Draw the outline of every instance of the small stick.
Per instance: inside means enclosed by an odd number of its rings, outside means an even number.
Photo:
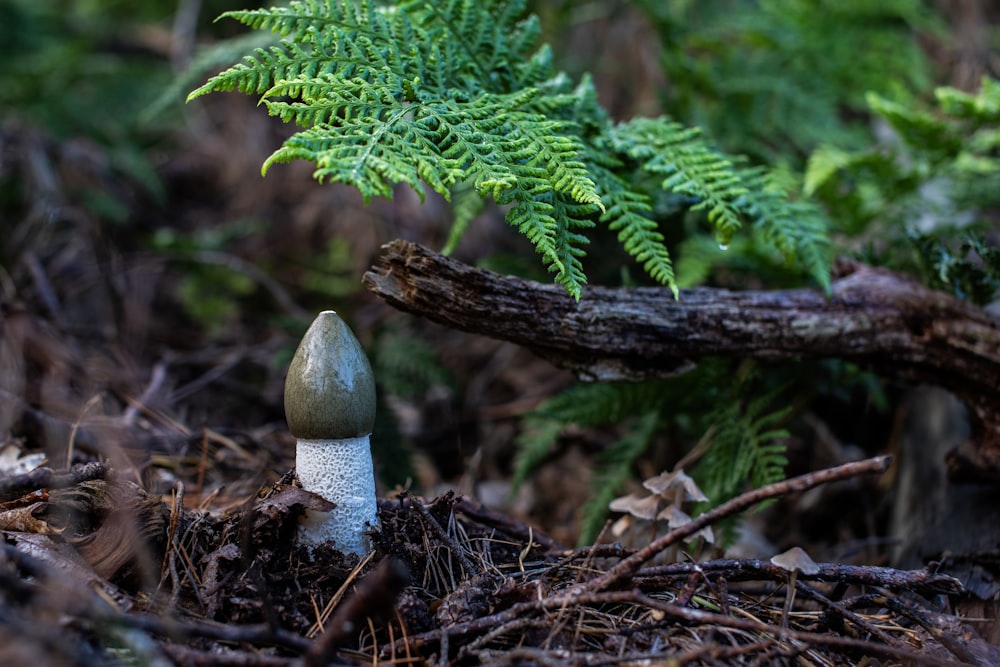
[[[813,599],[821,605],[853,623],[866,632],[877,638],[885,644],[894,646],[898,645],[889,635],[880,629],[841,604],[830,599],[815,589],[799,580],[796,585],[799,591]]]
[[[92,462],[85,464],[79,464],[65,472],[56,472],[47,467],[37,468],[29,472],[6,476],[0,475],[0,502],[15,499],[25,494],[42,488],[51,489],[60,489],[70,487],[82,482],[97,479],[106,479],[109,469],[105,463],[99,462]]]
[[[923,594],[957,594],[963,591],[961,582],[950,575],[933,571],[927,567],[915,570],[900,570],[881,566],[849,565],[834,563],[819,563],[819,572],[814,575],[800,574],[799,581],[835,581],[840,583],[873,586],[891,590],[908,590]],[[660,585],[662,581],[686,577],[697,568],[709,575],[720,574],[729,582],[752,581],[764,578],[782,582],[786,576],[785,572],[768,561],[752,559],[720,559],[698,563],[675,563],[642,568],[636,572],[632,583],[643,590]]]
[[[736,514],[765,500],[795,492],[801,492],[822,484],[850,478],[863,474],[884,472],[892,460],[888,455],[876,457],[810,473],[772,484],[747,492],[697,517],[690,522],[667,533],[623,560],[599,577],[575,586],[570,592],[576,594],[606,589],[634,574],[646,562],[668,547],[696,533],[703,528],[729,516]]]

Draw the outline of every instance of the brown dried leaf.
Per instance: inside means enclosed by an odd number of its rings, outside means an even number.
[[[52,526],[47,522],[34,516],[35,512],[44,510],[48,504],[44,502],[37,502],[29,505],[0,512],[0,530],[50,535],[59,533],[63,529]]]

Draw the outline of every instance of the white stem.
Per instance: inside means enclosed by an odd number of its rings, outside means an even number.
[[[377,527],[377,510],[374,474],[369,440],[370,434],[359,437],[327,440],[298,439],[296,450],[296,471],[302,487],[337,505],[330,513],[309,511],[300,529],[300,539],[309,544],[332,542],[332,546],[345,553],[356,553],[363,555],[369,552],[369,538],[363,533],[370,527]]]

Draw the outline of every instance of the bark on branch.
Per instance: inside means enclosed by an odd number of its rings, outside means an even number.
[[[835,357],[854,361],[885,375],[938,385],[951,390],[969,406],[973,432],[971,442],[950,460],[955,476],[985,476],[1000,479],[1000,322],[981,309],[898,274],[853,263],[842,262],[830,296],[808,289],[739,292],[708,288],[683,290],[676,301],[667,289],[586,287],[579,302],[574,302],[559,286],[534,282],[474,268],[410,242],[395,241],[387,245],[363,281],[369,289],[395,307],[460,330],[514,342],[589,380],[638,380],[671,375],[691,368],[698,359],[709,356],[751,357],[770,360]]]

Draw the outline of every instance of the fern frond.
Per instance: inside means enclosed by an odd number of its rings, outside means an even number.
[[[746,210],[753,219],[753,228],[761,233],[763,240],[782,254],[787,264],[799,264],[828,294],[830,290],[830,270],[831,254],[827,218],[817,204],[807,199],[791,200],[789,191],[779,181],[774,170],[758,168],[744,171],[743,177],[747,187]]]
[[[215,76],[188,96],[189,100],[212,91],[237,91],[249,94],[264,93],[277,83],[285,80],[314,77],[325,74],[342,78],[365,77],[387,59],[382,53],[395,54],[394,61],[399,67],[403,63],[397,47],[409,32],[403,16],[403,23],[391,23],[366,0],[348,1],[303,0],[290,2],[286,7],[225,12],[219,18],[232,18],[256,30],[268,30],[282,37],[279,44],[268,49],[257,48],[241,63]],[[337,39],[344,33],[349,33],[352,39]],[[375,55],[375,65],[365,58]]]
[[[381,333],[375,341],[372,351],[372,362],[380,389],[395,396],[410,399],[423,395],[432,387],[436,385],[450,387],[455,384],[452,376],[442,365],[437,351],[423,339],[402,327],[390,327]]]
[[[604,195],[606,209],[601,217],[601,221],[607,223],[610,230],[618,232],[618,240],[652,278],[661,284],[668,286],[677,299],[678,289],[669,253],[664,242],[664,235],[658,231],[658,225],[650,216],[652,210],[649,196],[629,190],[622,180],[609,171],[602,169],[598,173],[602,174],[601,184],[606,188]]]
[[[554,216],[555,207],[540,197],[530,196],[531,192],[518,187],[510,197],[506,197],[501,203],[509,203],[520,193],[527,193],[508,212],[506,216],[507,223],[515,227],[534,245],[536,250],[542,257],[542,261],[549,271],[561,275],[565,274],[567,269],[563,263],[556,245],[558,223]],[[534,184],[535,191],[544,190],[545,186]]]
[[[704,283],[716,265],[725,260],[727,251],[731,251],[738,257],[742,257],[744,241],[736,237],[729,248],[721,249],[716,241],[707,234],[694,234],[683,240],[679,245],[677,250],[678,258],[674,266],[676,275],[676,283],[682,289],[695,287]]]
[[[533,414],[550,419],[555,419],[565,424],[576,424],[580,426],[597,426],[615,423],[658,409],[673,398],[672,392],[666,391],[668,380],[655,380],[641,383],[578,383],[549,399],[535,410]]]
[[[453,220],[448,238],[441,252],[445,255],[450,255],[457,247],[472,221],[477,216],[484,210],[485,200],[470,186],[461,184],[452,189],[451,195]]]
[[[805,196],[812,196],[824,186],[841,170],[849,166],[852,160],[852,155],[843,149],[832,145],[825,144],[820,146],[810,155],[806,165],[802,189]]]
[[[498,87],[488,86],[488,90],[497,91],[511,88],[515,83],[513,75],[514,65],[530,59],[541,31],[537,18],[532,15],[525,18],[526,4],[523,0],[500,3],[486,3],[476,0],[446,0],[439,2],[424,0],[406,0],[396,3],[398,12],[408,16],[418,29],[422,30],[431,42],[455,45],[464,57],[452,57],[451,63],[464,63],[465,75],[474,88],[488,81],[496,82]],[[519,77],[517,85],[532,85]]]
[[[735,397],[718,408],[709,418],[713,428],[711,445],[694,472],[700,486],[713,504],[721,504],[741,491],[748,481],[756,486],[762,480],[776,481],[783,478],[786,463],[784,442],[789,436],[788,431],[776,426],[788,417],[792,407],[771,409],[774,402],[786,387],[780,387],[748,401],[744,404]],[[745,391],[745,386],[738,389]]]
[[[375,9],[374,3],[367,0],[293,0],[286,5],[265,9],[227,11],[218,18],[232,18],[255,30],[268,30],[284,38],[290,38],[294,41],[310,41],[317,40],[334,32],[349,30],[376,36],[380,34],[380,26],[385,20]]]
[[[554,208],[554,216],[557,221],[555,244],[560,264],[563,268],[562,273],[556,275],[555,281],[564,286],[575,299],[580,297],[582,287],[586,282],[581,259],[586,254],[582,246],[589,244],[588,237],[575,230],[589,229],[596,226],[592,218],[596,208],[594,205],[568,202],[565,197],[557,195],[553,200]]]
[[[709,222],[714,226],[719,244],[727,245],[742,223],[739,199],[748,192],[733,167],[733,163],[714,150],[704,141],[698,128],[689,128],[660,117],[660,119],[637,119],[615,126],[610,133],[611,144],[617,152],[638,162],[645,172],[663,177],[661,187],[666,191],[689,196],[694,199],[693,210],[707,210]]]
[[[980,124],[1000,122],[1000,81],[987,77],[982,77],[980,90],[973,94],[949,87],[938,88],[935,92],[935,97],[939,106],[944,113],[954,118],[970,120]]]
[[[670,381],[656,380],[642,383],[579,383],[550,398],[525,417],[520,435],[517,439],[517,452],[515,456],[515,488],[527,478],[550,452],[557,436],[571,424],[586,427],[613,424],[632,418],[660,412],[667,403],[674,401],[676,392],[668,391]],[[606,504],[595,504],[603,513]]]
[[[554,448],[559,436],[565,428],[565,424],[558,420],[536,415],[528,417],[523,421],[519,435],[515,438],[516,452],[514,458],[514,467],[511,484],[511,494],[515,493],[530,476],[551,453]]]
[[[393,184],[406,183],[422,196],[421,182],[425,182],[441,194],[448,196],[450,186],[465,173],[457,169],[454,161],[440,154],[422,126],[408,118],[405,108],[397,108],[395,113],[384,121],[370,117],[342,121],[338,126],[318,125],[293,136],[263,164],[262,174],[274,164],[303,158],[317,165],[313,175],[320,181],[345,183],[358,189],[367,201],[374,197],[391,198]]]
[[[149,121],[180,100],[196,97],[195,93],[188,93],[193,85],[208,73],[239,59],[248,51],[253,51],[273,45],[277,38],[269,34],[249,33],[213,45],[197,51],[193,59],[187,68],[173,79],[170,83],[143,113],[143,118]]]
[[[961,149],[962,137],[955,134],[949,124],[944,120],[930,113],[895,102],[874,93],[868,93],[867,100],[871,109],[890,123],[899,136],[909,145],[917,148],[936,158],[944,158],[953,155]]]

